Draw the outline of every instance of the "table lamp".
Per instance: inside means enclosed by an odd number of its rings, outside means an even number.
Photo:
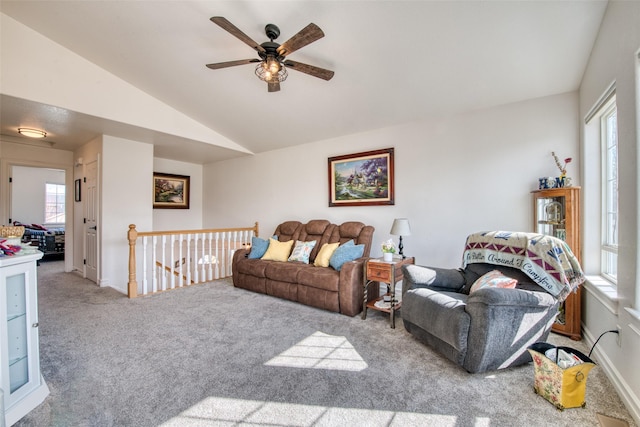
[[[399,250],[399,254],[403,259],[406,258],[403,252],[403,248],[402,237],[411,235],[410,225],[407,218],[395,218],[390,233],[392,235],[399,235],[399,244],[398,248]]]

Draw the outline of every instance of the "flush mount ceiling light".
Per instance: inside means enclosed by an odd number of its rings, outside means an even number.
[[[43,138],[47,136],[46,132],[40,130],[29,128],[18,128],[18,133],[25,136],[32,138]]]

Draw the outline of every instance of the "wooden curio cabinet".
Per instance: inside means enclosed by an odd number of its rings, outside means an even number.
[[[533,191],[534,221],[534,228],[535,232],[556,237],[566,241],[576,257],[581,263],[580,222],[580,187],[568,187],[564,188],[545,189]],[[560,311],[552,328],[554,332],[568,336],[572,339],[581,340],[581,291],[579,287],[576,292],[570,294],[560,307]]]

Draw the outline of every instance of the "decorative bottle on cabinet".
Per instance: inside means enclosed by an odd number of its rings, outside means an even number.
[[[534,211],[534,230],[539,233],[556,237],[566,241],[574,254],[580,262],[581,256],[580,231],[580,219],[579,215],[580,203],[580,187],[568,187],[533,191]],[[570,294],[560,307],[560,311],[552,328],[552,331],[568,336],[572,339],[581,340],[581,291],[579,287],[576,292]]]
[[[36,261],[44,255],[39,251],[35,254],[22,254],[0,258],[0,387],[3,391],[4,399],[4,411],[1,415],[7,426],[11,426],[43,401],[50,392],[40,372],[37,294]]]

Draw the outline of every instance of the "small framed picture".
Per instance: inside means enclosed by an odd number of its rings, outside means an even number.
[[[154,182],[153,209],[189,209],[190,185],[190,177],[186,176],[162,173],[154,172],[153,177]]]

